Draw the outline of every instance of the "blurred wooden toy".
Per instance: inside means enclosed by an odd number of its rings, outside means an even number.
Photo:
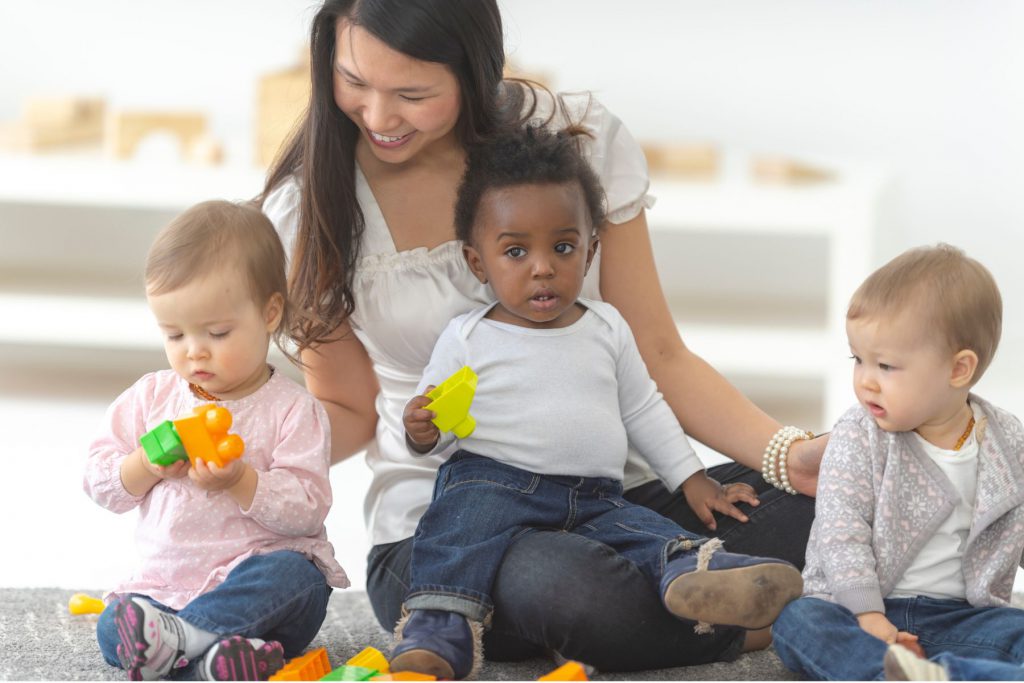
[[[436,416],[432,421],[441,431],[452,432],[459,438],[466,438],[474,431],[476,423],[474,418],[468,413],[475,394],[478,378],[475,372],[469,366],[465,366],[453,374],[441,384],[425,395],[433,401],[424,407],[435,412]]]
[[[303,52],[299,64],[287,69],[267,74],[259,79],[258,90],[256,148],[258,162],[263,166],[269,166],[304,115],[308,106],[311,90],[311,80],[308,49]]]
[[[95,598],[83,593],[76,593],[69,600],[68,607],[70,614],[74,615],[95,614],[99,614],[103,612],[105,608],[105,604],[102,600]]]
[[[24,103],[21,120],[0,125],[0,148],[16,151],[38,152],[67,146],[97,144],[102,142],[105,101],[99,98],[75,97],[69,96],[58,98],[30,98]]]
[[[760,156],[752,158],[751,171],[752,177],[755,181],[767,184],[804,184],[834,180],[836,175],[831,171],[793,160],[776,156]]]
[[[182,159],[207,163],[218,163],[223,159],[219,144],[208,135],[206,118],[203,114],[195,112],[171,112],[119,111],[108,114],[105,125],[104,142],[108,156],[120,159],[127,159],[133,157],[139,144],[149,135],[160,132],[168,133],[178,139],[182,153]]]
[[[651,173],[685,177],[686,179],[711,180],[718,173],[719,153],[716,147],[706,144],[648,144],[641,145]]]

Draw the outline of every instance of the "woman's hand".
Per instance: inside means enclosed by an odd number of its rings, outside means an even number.
[[[433,401],[427,395],[420,395],[411,399],[404,409],[403,420],[407,440],[414,449],[421,453],[428,453],[437,443],[440,436],[439,430],[432,421],[435,416],[434,412],[424,407]],[[432,391],[436,387],[428,386],[425,393]]]
[[[820,464],[828,439],[827,433],[808,440],[802,440],[794,441],[790,446],[786,463],[789,482],[798,492],[813,497],[816,493]]]
[[[688,478],[681,487],[688,504],[701,521],[711,530],[715,530],[717,526],[713,515],[715,511],[728,515],[742,522],[748,522],[748,517],[733,504],[737,502],[744,502],[755,506],[759,504],[759,500],[753,487],[744,483],[734,483],[723,486],[717,481],[708,477],[703,469]]]

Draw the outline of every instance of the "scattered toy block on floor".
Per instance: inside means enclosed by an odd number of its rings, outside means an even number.
[[[68,606],[70,613],[74,615],[93,614],[99,614],[103,612],[105,608],[105,603],[101,600],[83,593],[76,593],[70,598]]]
[[[372,647],[366,647],[361,651],[347,661],[345,665],[369,668],[374,670],[381,674],[385,674],[390,672],[388,661],[382,652]]]
[[[312,681],[321,680],[324,675],[330,673],[332,669],[325,648],[318,648],[288,661],[283,668],[267,679],[273,681]]]
[[[581,663],[574,661],[570,661],[538,679],[538,681],[589,681],[585,667]]]
[[[344,665],[336,668],[320,679],[323,681],[366,681],[378,673],[376,670],[358,666]]]
[[[369,679],[372,681],[437,681],[436,677],[432,675],[408,671],[380,674]]]

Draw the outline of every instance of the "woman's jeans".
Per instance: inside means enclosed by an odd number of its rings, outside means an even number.
[[[1024,611],[1014,608],[990,607],[973,607],[965,601],[917,597],[885,599],[884,603],[886,616],[897,629],[916,635],[928,658],[944,667],[952,680],[1024,680]],[[791,603],[784,609],[773,627],[775,649],[785,665],[793,671],[815,680],[883,680],[883,659],[888,645],[861,629],[854,614],[838,604],[815,598],[805,597]]]
[[[574,533],[610,547],[632,563],[646,576],[653,587],[658,587],[666,562],[678,550],[696,548],[707,539],[690,533],[650,509],[627,502],[622,497],[622,482],[610,478],[542,475],[461,450],[439,468],[432,502],[420,521],[413,540],[411,582],[405,604],[408,609],[430,609],[457,612],[470,619],[488,623],[492,611],[491,588],[506,550],[518,537],[543,529]]]
[[[331,590],[320,570],[302,554],[290,551],[277,551],[271,553],[249,557],[234,568],[222,584],[194,599],[178,612],[150,599],[157,608],[177,616],[196,627],[223,637],[234,635],[281,642],[286,659],[298,656],[316,636],[324,620]],[[97,626],[97,637],[104,659],[113,666],[121,667],[116,651],[120,641],[114,619],[114,603],[110,603],[100,616]],[[197,662],[193,661],[190,666],[176,673],[176,677],[188,678]]]
[[[696,635],[692,623],[681,621],[668,613],[646,575],[633,563],[603,543],[575,534],[540,530],[517,538],[504,556],[491,590],[495,610],[492,626],[484,638],[486,656],[493,660],[518,660],[547,655],[550,651],[591,664],[604,671],[633,671],[722,661],[738,656],[745,632],[716,626],[712,634]],[[760,473],[734,463],[709,469],[708,475],[724,484],[743,482],[755,487],[760,497],[760,506],[738,505],[749,518],[747,524],[716,513],[717,531],[713,533],[704,528],[679,491],[670,492],[658,480],[626,491],[623,498],[666,516],[692,533],[719,536],[730,552],[782,558],[801,568],[814,510],[813,498],[784,494],[762,480]],[[368,556],[367,591],[379,622],[390,631],[401,616],[402,604],[409,586],[412,538],[373,547]]]

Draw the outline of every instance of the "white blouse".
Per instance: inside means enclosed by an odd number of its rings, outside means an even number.
[[[398,252],[369,184],[356,165],[356,193],[366,222],[354,284],[354,312],[349,322],[372,362],[381,389],[375,402],[379,417],[375,439],[366,450],[366,460],[374,475],[363,508],[372,545],[396,542],[412,536],[419,519],[431,500],[436,470],[444,460],[439,456],[413,458],[404,444],[403,407],[412,397],[438,337],[452,318],[495,300],[491,288],[475,279],[463,257],[461,241],[453,240],[428,250],[424,247]],[[615,224],[626,222],[653,205],[646,162],[641,149],[621,121],[587,93],[563,95],[569,119],[580,122],[594,137],[583,139],[584,154],[599,177],[607,196],[608,221]],[[289,254],[294,246],[301,192],[294,177],[271,191],[262,208],[278,230]],[[627,488],[656,478],[637,454],[631,452],[624,477]],[[600,249],[584,283],[582,297],[599,300]],[[542,122],[554,108],[554,99],[541,93],[535,118]],[[551,125],[559,128],[567,123],[565,113],[556,113]]]

